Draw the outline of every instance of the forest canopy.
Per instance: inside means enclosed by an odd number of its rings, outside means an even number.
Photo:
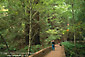
[[[26,49],[30,49],[30,50],[35,49],[33,48],[31,49],[31,46],[32,46],[36,45],[34,46],[40,47],[44,45],[44,47],[42,48],[44,48],[51,45],[51,43],[49,43],[53,40],[60,39],[63,41],[74,41],[74,45],[76,41],[85,41],[85,7],[84,9],[85,5],[85,0],[0,0],[0,33],[2,37],[0,37],[0,50],[5,51],[7,51],[6,44],[7,42],[7,46],[8,44],[10,50],[13,51],[24,51],[24,49],[27,53],[28,50]],[[39,51],[37,50],[33,51],[31,52],[34,52]],[[39,50],[42,49],[41,47]],[[5,43],[4,41],[5,39]],[[2,48],[4,49],[1,49]]]

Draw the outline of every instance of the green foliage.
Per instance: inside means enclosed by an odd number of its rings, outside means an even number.
[[[36,45],[31,47],[31,52],[33,53],[38,51],[41,50],[41,45]]]
[[[16,49],[17,48],[13,47],[8,48],[11,50],[9,51],[16,51]]]
[[[84,53],[85,47],[84,49],[85,45],[84,44],[78,43],[75,45],[73,43],[67,42],[62,42],[63,46],[64,45],[66,53],[66,56],[69,57],[69,56],[72,57],[72,56],[75,57],[80,56],[84,56],[85,52]]]
[[[83,38],[84,40],[85,36],[85,18],[84,20],[85,14],[85,10],[84,5],[85,7],[85,1],[83,0],[56,0],[58,1],[54,0],[38,0],[40,1],[36,0],[37,1],[33,0],[32,0],[32,12],[34,11],[39,12],[39,21],[38,21],[34,18],[34,14],[32,14],[32,23],[34,23],[34,24],[32,24],[33,27],[35,23],[37,23],[40,27],[40,38],[41,40],[45,45],[47,47],[49,42],[52,40],[59,39],[63,37],[60,35],[67,36],[67,34],[70,34],[70,37],[68,35],[68,38],[74,38],[73,37],[74,30],[76,33],[76,39],[82,40],[81,39]],[[25,26],[27,26],[28,23],[29,25],[29,18],[30,14],[29,13],[30,9],[29,11],[30,5],[30,1],[26,0],[0,0],[0,31],[2,35],[6,40],[9,46],[10,46],[10,50],[13,51],[17,50],[17,49],[20,43],[21,44],[26,42],[20,39],[26,39],[24,38],[28,35],[28,31],[25,29],[29,29]],[[35,45],[37,46],[33,46],[31,51],[34,52],[38,51],[38,49],[39,51],[41,46],[39,45]],[[68,43],[64,43],[69,46],[65,46],[71,50],[74,46],[75,45]],[[73,17],[72,12],[72,2],[74,2],[74,8],[73,6],[74,12],[74,21],[72,17]],[[3,41],[0,37],[0,48],[5,48],[3,47],[4,43],[2,44]],[[27,45],[25,48],[20,51],[27,51],[28,47]],[[71,55],[71,56],[76,53],[72,51],[71,53],[70,51]],[[67,26],[68,22],[71,25]],[[68,32],[66,31],[69,27],[69,31]],[[37,2],[39,3],[34,3]],[[80,48],[82,47],[77,47]],[[33,20],[34,19],[36,20]],[[70,47],[72,48],[69,48]]]
[[[31,53],[34,53],[40,50],[41,50],[41,45],[33,45],[31,48]],[[23,52],[27,52],[28,48],[28,46],[25,46],[25,48],[18,51]]]
[[[7,55],[1,54],[0,53],[0,57],[7,57]]]
[[[6,46],[4,44],[0,44],[0,52],[2,52],[6,50]]]
[[[50,30],[46,31],[48,33],[53,34],[57,34],[57,31],[55,30],[48,29]]]

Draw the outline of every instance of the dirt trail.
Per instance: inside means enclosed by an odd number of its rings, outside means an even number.
[[[65,54],[64,47],[62,46],[56,45],[54,52],[53,50],[43,57],[66,57]]]

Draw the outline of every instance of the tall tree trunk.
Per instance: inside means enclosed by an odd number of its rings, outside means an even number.
[[[29,34],[29,40],[28,51],[28,55],[30,55],[31,49],[31,42],[32,30],[32,4],[31,0],[30,1],[30,23]]]
[[[73,21],[73,25],[75,24],[74,13],[74,0],[72,0],[72,9]],[[75,27],[74,29],[74,46],[76,44],[76,40],[75,33]],[[73,27],[74,27],[75,26],[73,26]]]

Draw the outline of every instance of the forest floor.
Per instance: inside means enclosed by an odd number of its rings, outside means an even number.
[[[43,57],[67,57],[65,55],[64,46],[62,46],[56,45],[55,48],[54,52],[53,50],[51,51],[46,55]]]

